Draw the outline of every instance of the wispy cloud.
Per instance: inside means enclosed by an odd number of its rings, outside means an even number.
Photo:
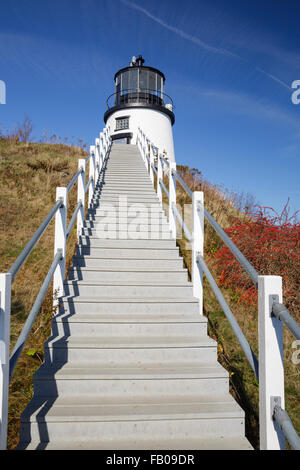
[[[228,109],[231,113],[252,117],[256,119],[266,119],[273,122],[275,121],[290,127],[295,132],[300,132],[300,122],[298,118],[281,107],[269,102],[266,100],[257,99],[249,94],[213,88],[202,88],[196,85],[191,85],[189,89],[191,93],[192,88],[193,97],[197,95],[210,100],[213,100],[214,104],[216,103],[223,109]]]
[[[129,7],[138,11],[142,13],[151,19],[165,28],[169,30],[183,38],[197,45],[203,49],[213,53],[221,54],[227,56],[229,56],[241,59],[238,55],[226,49],[213,46],[204,41],[197,37],[189,34],[179,28],[169,24],[154,15],[144,8],[130,1],[126,0],[121,0],[121,2]]]
[[[33,72],[44,79],[50,79],[56,82],[67,82],[68,86],[72,86],[92,84],[98,87],[100,75],[104,80],[109,81],[111,77],[108,70],[111,65],[111,60],[109,56],[101,53],[89,50],[88,54],[83,46],[71,44],[51,38],[45,38],[32,34],[28,34],[4,32],[0,32],[0,61],[6,64],[6,68],[11,68],[18,73],[22,70]],[[87,69],[91,72],[89,74],[85,73]],[[58,49],[60,53],[57,54]]]
[[[269,73],[259,67],[256,66],[255,68],[259,71],[266,76],[270,78],[274,81],[278,83],[287,89],[291,90],[291,86],[287,84],[281,80],[277,77],[272,74]]]
[[[184,39],[189,41],[195,44],[205,50],[209,52],[217,54],[221,54],[225,56],[237,59],[250,64],[259,72],[285,88],[290,90],[290,86],[280,79],[272,74],[266,71],[259,67],[255,66],[248,60],[237,54],[233,52],[228,49],[216,47],[204,41],[198,37],[191,35],[179,28],[170,24],[158,17],[154,15],[148,10],[133,2],[129,0],[119,0],[124,4],[129,7],[135,10],[140,12],[163,27],[171,31]]]

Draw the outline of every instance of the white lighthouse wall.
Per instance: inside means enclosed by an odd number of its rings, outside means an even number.
[[[165,150],[167,154],[167,158],[171,161],[175,161],[174,145],[171,120],[169,116],[159,111],[147,108],[124,108],[126,109],[119,110],[113,113],[108,119],[106,125],[110,127],[110,134],[113,135],[121,134],[127,132],[131,132],[133,136],[130,144],[136,144],[137,140],[138,128],[140,127],[143,132],[154,145],[159,148],[159,152],[161,153]],[[129,129],[126,129],[115,131],[116,125],[116,118],[122,117],[129,116]]]

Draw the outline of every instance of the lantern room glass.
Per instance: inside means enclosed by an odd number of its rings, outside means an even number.
[[[144,67],[131,67],[117,74],[115,82],[115,104],[142,102],[150,104],[156,104],[163,105],[163,79],[162,75],[155,71]]]

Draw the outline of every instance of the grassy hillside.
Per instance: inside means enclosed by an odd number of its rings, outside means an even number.
[[[55,187],[66,186],[77,170],[78,158],[84,158],[87,154],[80,148],[57,144],[46,144],[11,142],[5,139],[0,139],[0,230],[2,235],[0,242],[0,272],[7,271],[55,202]],[[247,421],[246,426],[247,435],[254,447],[258,448],[258,385],[238,343],[206,280],[204,280],[204,312],[208,319],[209,334],[218,340],[218,359],[229,372],[231,392],[246,412]],[[8,443],[9,448],[13,449],[18,441],[19,417],[32,395],[33,386],[32,376],[43,360],[43,343],[50,335],[52,312],[52,292],[50,288],[15,371],[10,388]],[[53,221],[17,276],[13,285],[11,331],[11,347],[13,347],[51,263],[53,255],[53,232],[54,226]],[[222,255],[223,244],[211,227],[205,223],[205,257],[238,321],[252,348],[257,354],[257,309],[254,297],[248,304],[243,301],[243,293],[248,287],[233,282],[229,272],[225,271],[227,258]],[[204,180],[198,170],[178,165],[178,170],[191,189],[204,191],[206,207],[224,229],[229,230],[252,223],[253,219],[245,214],[245,209],[253,205],[253,199],[249,197],[242,203],[236,195],[228,194],[219,187]],[[291,346],[293,338],[285,331],[286,407],[299,434],[300,432],[299,399],[299,366],[294,365],[291,360],[291,355],[294,351]],[[191,253],[184,238],[177,241],[189,271]],[[178,184],[177,189],[177,201],[183,206],[192,202]],[[69,193],[69,220],[76,203],[76,187]],[[70,261],[76,242],[76,234],[73,232],[68,241],[68,261]],[[256,268],[262,274],[280,274],[269,265],[270,272],[265,272],[266,267],[261,265],[258,258]],[[281,257],[281,270],[290,266],[290,257]],[[299,316],[299,306],[295,297],[293,303],[293,313]],[[294,263],[295,291],[299,282],[297,267]]]
[[[0,272],[7,272],[15,260],[54,204],[57,186],[66,186],[78,169],[78,158],[86,158],[86,153],[80,148],[57,144],[46,144],[11,142],[5,139],[0,139],[0,230],[1,234],[0,245]],[[51,320],[53,314],[52,305],[52,289],[50,286],[47,295],[18,363],[10,386],[9,407],[8,448],[12,450],[18,441],[19,417],[32,395],[32,378],[33,374],[43,360],[43,343],[50,336]],[[17,275],[13,284],[12,295],[11,338],[11,351],[17,339],[50,266],[53,258],[54,219]],[[69,194],[68,213],[69,219],[76,204],[77,196],[75,185]],[[74,232],[69,236],[67,257],[69,262],[73,253],[76,241],[76,236]]]

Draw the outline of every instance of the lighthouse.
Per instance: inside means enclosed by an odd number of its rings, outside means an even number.
[[[130,65],[119,70],[114,76],[115,88],[114,93],[109,96],[107,100],[107,109],[104,115],[104,121],[106,125],[110,130],[110,137],[115,144],[131,144],[135,145],[137,141],[138,129],[142,126],[143,130],[150,140],[156,144],[161,152],[165,154],[166,158],[170,161],[175,161],[174,147],[172,127],[175,121],[173,100],[165,93],[165,77],[163,73],[157,69],[149,66],[145,66],[143,57],[141,55],[132,58]]]

